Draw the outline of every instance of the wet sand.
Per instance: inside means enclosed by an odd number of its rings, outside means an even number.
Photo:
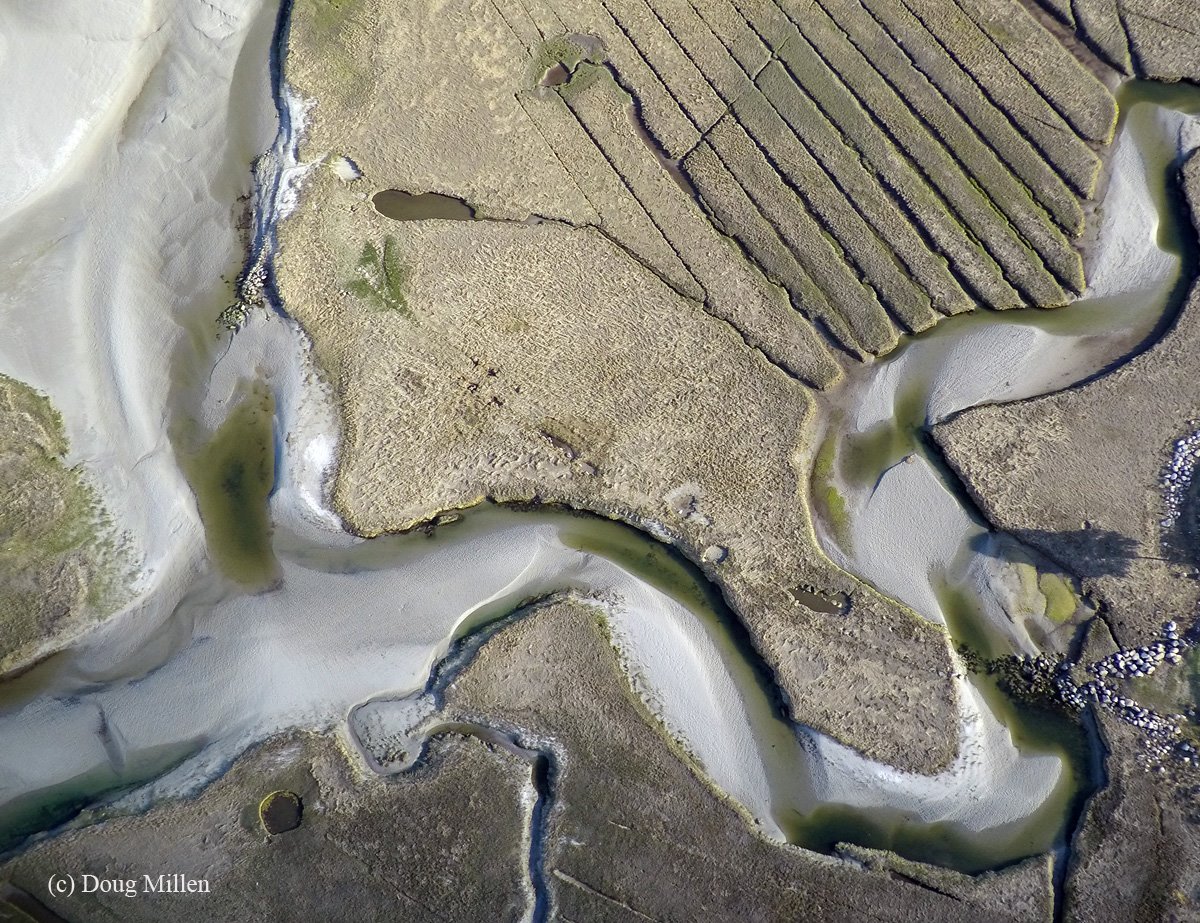
[[[1053,845],[1062,811],[1057,757],[1020,752],[981,696],[964,686],[960,761],[933,777],[897,772],[786,720],[757,666],[711,610],[682,601],[621,562],[650,541],[627,531],[603,536],[572,544],[557,524],[511,514],[489,523],[483,515],[434,535],[355,541],[329,512],[326,486],[337,443],[336,423],[299,331],[283,317],[263,312],[230,340],[216,341],[210,322],[230,291],[210,281],[228,269],[241,244],[225,212],[245,181],[242,150],[183,184],[183,191],[216,183],[203,215],[170,201],[139,219],[151,252],[183,213],[208,233],[188,235],[188,251],[167,253],[169,271],[152,280],[128,280],[127,249],[98,247],[82,258],[130,287],[75,301],[66,321],[46,332],[83,357],[68,377],[49,361],[48,339],[27,340],[1,357],[5,367],[46,389],[65,413],[77,451],[112,485],[117,512],[147,550],[139,603],[2,693],[0,793],[9,842],[52,825],[105,796],[115,799],[100,810],[128,810],[203,787],[248,746],[283,729],[339,727],[365,701],[420,692],[455,638],[542,595],[569,592],[592,598],[614,618],[615,636],[640,690],[705,773],[780,840],[812,841],[859,826],[867,814],[886,818],[884,838],[924,856],[922,837],[944,841],[948,822],[984,856],[965,849],[938,858],[994,865]],[[259,491],[232,490],[235,502],[261,505],[261,488],[269,479],[280,583],[249,595],[209,566],[221,557],[211,514],[207,534],[163,428],[174,416],[219,438],[246,377],[263,381],[271,394],[278,437],[273,474],[257,478]],[[260,95],[240,133],[215,121],[255,152],[265,149]],[[291,188],[282,181],[257,217],[267,234]],[[276,146],[275,179],[301,169],[287,136]],[[125,182],[148,173],[145,161],[108,165]],[[129,203],[115,196],[102,203],[110,218],[128,220]],[[820,799],[856,806],[867,812],[812,811]],[[266,16],[243,20],[243,33],[262,38]],[[159,146],[175,152],[183,140],[168,133]],[[262,436],[246,449],[265,464]],[[174,325],[159,323],[162,304],[171,305]],[[133,291],[135,311],[119,296]]]

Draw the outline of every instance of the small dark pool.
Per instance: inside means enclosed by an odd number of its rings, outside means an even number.
[[[389,218],[400,221],[437,219],[450,220],[474,220],[476,216],[473,208],[461,199],[432,192],[416,194],[391,189],[378,192],[372,199],[372,204],[379,213]]]

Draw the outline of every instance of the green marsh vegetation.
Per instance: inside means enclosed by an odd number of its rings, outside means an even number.
[[[829,525],[839,546],[848,552],[851,542],[849,516],[845,498],[837,486],[835,476],[838,445],[838,436],[832,432],[824,438],[815,456],[810,481],[811,494],[820,518]]]
[[[68,444],[62,418],[45,396],[16,380],[0,375],[0,487],[5,495],[0,507],[0,648],[0,668],[29,646],[44,641],[71,616],[101,617],[119,605],[126,565],[100,498],[80,467],[66,464]]]
[[[347,290],[357,297],[375,311],[394,311],[401,314],[408,314],[407,286],[411,272],[401,263],[397,241],[390,235],[385,237],[381,248],[371,241],[365,242],[355,268],[355,277],[347,285]]]
[[[559,35],[546,40],[534,53],[531,74],[534,83],[543,83],[543,85],[556,85],[545,81],[546,76],[557,67],[562,67],[562,72],[570,76],[582,62],[600,63],[604,57],[600,50],[599,42],[591,36],[579,35]]]
[[[289,78],[297,86],[310,86],[318,72],[323,109],[350,112],[361,111],[363,100],[370,98],[374,90],[370,61],[367,55],[375,43],[363,41],[370,35],[371,23],[378,10],[366,0],[297,0],[290,15],[291,30],[287,60]]]

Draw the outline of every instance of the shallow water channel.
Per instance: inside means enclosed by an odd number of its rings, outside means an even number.
[[[559,511],[520,512],[487,506],[427,533],[354,540],[317,508],[300,483],[313,412],[298,396],[303,375],[279,375],[231,417],[209,448],[214,470],[191,476],[215,568],[198,574],[175,607],[158,619],[122,617],[0,688],[0,849],[13,848],[32,837],[198,790],[222,773],[249,745],[290,728],[344,729],[355,708],[419,697],[454,643],[535,599],[566,593],[606,608],[617,646],[640,688],[713,784],[747,809],[769,836],[821,850],[848,839],[973,872],[1058,847],[1089,775],[1082,732],[1048,717],[1021,713],[984,683],[961,682],[963,752],[954,767],[928,778],[873,763],[790,719],[771,677],[738,621],[698,570],[662,543],[628,526]],[[1103,295],[1054,313],[1002,316],[986,313],[950,320],[885,361],[863,369],[840,391],[829,413],[829,487],[841,491],[849,527],[902,457],[927,465],[920,428],[970,403],[1038,394],[1069,381],[1035,372],[1057,348],[1071,354],[1084,378],[1154,334],[1177,283],[1179,259],[1170,249],[1173,210],[1163,211],[1163,267],[1141,298]],[[997,654],[1012,638],[983,628],[991,610],[965,574],[971,561],[917,569],[931,576],[921,595],[896,586],[860,542],[835,538],[842,525],[821,523],[831,557],[928,618],[940,617],[959,640],[999,637]],[[947,377],[948,359],[988,355],[995,330],[1036,330],[1057,340],[1015,340],[1026,364],[972,377],[974,391]],[[237,343],[261,343],[263,355],[286,355],[302,366],[304,343],[284,317],[257,317],[235,337],[227,375],[251,367],[237,358]],[[1160,206],[1174,143],[1164,142],[1157,108],[1139,105],[1128,114]],[[267,407],[274,413],[275,452],[230,434],[242,424],[262,434]],[[936,465],[928,465],[948,502],[959,504],[957,490]],[[235,572],[240,556],[263,565],[244,575]],[[963,547],[986,529],[978,523],[960,536]],[[269,468],[275,481],[268,500],[259,489]],[[267,507],[275,530],[262,526]]]
[[[914,811],[877,807],[869,811],[822,806],[813,777],[839,771],[817,765],[824,737],[789,721],[771,678],[741,626],[697,569],[655,539],[624,525],[578,514],[485,507],[432,531],[354,543],[316,545],[307,537],[277,533],[275,545],[283,577],[278,589],[249,596],[216,576],[197,586],[167,624],[117,644],[100,639],[46,662],[1,691],[0,732],[7,744],[0,758],[0,826],[7,846],[66,821],[84,823],[194,791],[221,772],[247,746],[288,727],[336,728],[360,703],[421,691],[453,644],[527,603],[566,592],[605,607],[620,652],[663,717],[714,784],[748,809],[768,835],[820,850],[847,839],[974,871],[1045,849],[1055,832],[1042,815],[992,829],[914,822]],[[889,771],[856,758],[873,773]],[[862,797],[873,798],[869,773]]]
[[[1036,554],[1008,536],[992,532],[930,441],[929,428],[970,406],[1038,396],[1090,380],[1154,343],[1170,326],[1194,276],[1196,239],[1176,176],[1183,152],[1195,146],[1200,93],[1196,88],[1136,82],[1120,90],[1121,117],[1110,188],[1099,221],[1103,230],[1088,274],[1093,284],[1077,303],[1052,311],[979,312],[948,319],[927,333],[911,338],[885,360],[855,370],[824,407],[825,431],[816,457],[811,487],[822,545],[836,562],[931,621],[944,624],[955,643],[983,659],[1066,650],[1091,611],[1076,596],[1077,587]],[[1013,841],[1013,854],[1036,843],[1062,847],[1084,798],[1099,779],[1098,755],[1082,727],[1064,717],[1019,706],[1001,694],[993,677],[979,674],[967,680],[1003,723],[1022,754],[1051,756],[1066,770],[1034,821]],[[904,854],[924,852],[938,826],[899,826],[892,834]],[[981,853],[977,843],[955,844],[951,865],[966,867],[997,851],[997,838]],[[847,813],[835,807],[819,809],[814,815]]]

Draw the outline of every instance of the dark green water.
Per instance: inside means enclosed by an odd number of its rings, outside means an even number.
[[[807,767],[811,759],[789,718],[770,670],[756,650],[744,626],[699,570],[672,548],[624,525],[589,517],[559,527],[560,539],[571,547],[599,554],[686,606],[703,624],[720,651],[724,664],[738,683],[771,787],[774,819],[792,844],[827,853],[843,841],[896,852],[906,858],[973,873],[999,867],[1061,847],[1082,798],[1090,791],[1086,736],[1080,726],[1069,719],[1023,707],[1006,698],[990,677],[980,677],[976,684],[1021,753],[1047,753],[1063,758],[1065,770],[1051,797],[1031,817],[977,834],[955,823],[928,823],[899,811],[817,803]],[[954,619],[964,625],[982,623],[965,598]],[[957,723],[945,732],[958,735]]]
[[[204,744],[198,740],[176,745],[168,745],[140,750],[120,772],[105,764],[65,782],[13,799],[0,809],[0,855],[19,844],[27,837],[53,828],[80,815],[104,800],[114,798],[162,776],[196,754]],[[104,807],[95,807],[88,823],[104,819]]]
[[[921,335],[910,337],[881,366],[897,361],[909,352],[920,350],[907,366],[894,396],[892,416],[861,433],[843,431],[854,415],[852,407],[833,410],[825,438],[838,448],[832,458],[823,460],[835,487],[846,485],[851,493],[869,490],[887,469],[913,452],[926,458],[959,495],[957,482],[924,440],[931,389],[942,360],[952,346],[972,332],[997,325],[1028,325],[1058,336],[1084,339],[1104,335],[1125,353],[1114,364],[1155,342],[1171,324],[1195,273],[1196,251],[1190,216],[1176,179],[1179,162],[1175,141],[1156,125],[1158,106],[1193,114],[1200,113],[1200,88],[1133,81],[1118,93],[1121,125],[1135,137],[1146,172],[1150,196],[1159,215],[1156,244],[1177,259],[1180,271],[1160,285],[1131,295],[1093,298],[1053,311],[976,312],[950,319]],[[1032,855],[1062,842],[1099,774],[1084,727],[1066,715],[1012,702],[999,687],[994,676],[982,674],[971,680],[1022,752],[1055,754],[1066,769],[1049,802],[1032,819],[1010,830],[994,830],[985,843],[948,824],[920,825],[892,812],[859,813],[838,805],[826,805],[794,817],[795,839],[827,848],[839,837],[967,871],[996,866],[1001,856]],[[1011,645],[987,624],[977,599],[961,588],[944,585],[936,589],[951,637],[986,659],[1012,654]],[[868,382],[880,372],[879,368],[862,370],[861,377]],[[826,531],[837,536],[839,522],[826,522]],[[1101,360],[1094,374],[1101,374],[1107,366]]]
[[[272,547],[272,531],[268,508],[269,497],[275,481],[274,397],[263,384],[246,386],[242,397],[212,437],[195,453],[181,453],[181,464],[190,481],[205,530],[209,554],[219,570],[230,579],[247,589],[264,589],[279,579],[279,566]]]
[[[884,471],[921,449],[920,433],[926,422],[926,406],[931,382],[927,380],[909,380],[895,396],[892,417],[880,422],[865,432],[842,435],[837,457],[839,475],[851,486],[859,489],[872,487]]]
[[[372,198],[372,202],[377,211],[386,217],[399,221],[440,219],[445,220],[473,220],[476,212],[463,200],[450,196],[434,193],[413,194],[395,190],[385,190],[378,193]]]

